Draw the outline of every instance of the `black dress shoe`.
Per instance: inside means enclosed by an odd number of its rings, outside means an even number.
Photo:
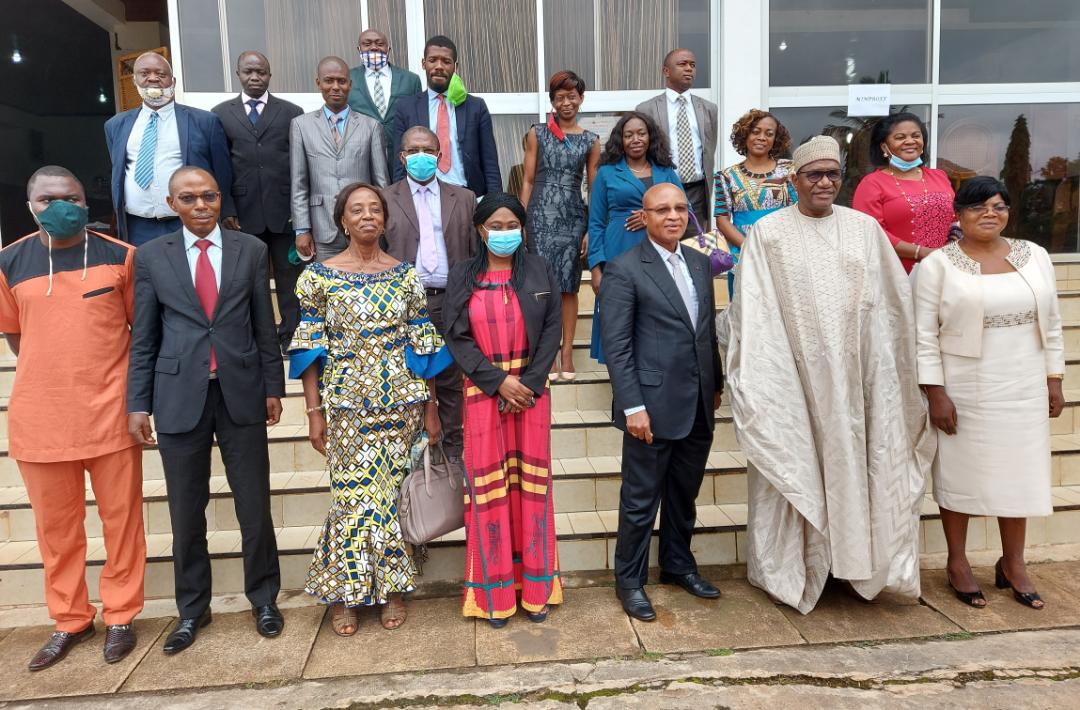
[[[62,660],[75,645],[93,636],[95,632],[94,625],[92,621],[85,629],[77,632],[67,632],[57,631],[52,634],[48,642],[37,652],[28,665],[29,671],[39,671],[49,667]]]
[[[120,625],[107,625],[106,630],[106,637],[104,647],[104,658],[107,663],[115,663],[123,659],[135,648],[137,641],[133,627],[131,623]]]
[[[656,620],[656,614],[650,601],[643,588],[620,588],[616,587],[616,595],[620,600],[624,610],[630,617],[646,622]]]
[[[264,606],[252,607],[252,613],[256,620],[256,627],[259,634],[265,637],[270,638],[280,635],[284,626],[284,620],[282,615],[274,603]]]
[[[193,644],[201,628],[212,622],[211,612],[209,607],[199,618],[180,619],[175,629],[170,633],[165,642],[163,650],[166,655],[173,655],[186,649]]]
[[[719,598],[722,594],[715,586],[696,573],[691,573],[683,575],[670,574],[662,571],[660,574],[660,582],[664,584],[672,584],[680,586],[691,594],[700,598],[711,599]]]

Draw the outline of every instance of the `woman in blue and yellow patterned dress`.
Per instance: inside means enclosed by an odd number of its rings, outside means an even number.
[[[425,292],[415,270],[407,263],[399,262],[380,249],[387,203],[375,187],[356,182],[342,189],[335,206],[335,220],[349,245],[345,251],[323,263],[312,263],[299,277],[296,288],[302,317],[290,347],[290,376],[303,381],[311,445],[327,457],[332,503],[308,572],[305,591],[332,606],[332,627],[338,635],[349,636],[358,630],[357,607],[382,605],[381,622],[386,629],[396,629],[406,620],[402,594],[413,589],[413,565],[407,553],[396,511],[398,491],[409,464],[409,450],[423,425],[434,441],[440,434],[439,416],[427,382],[452,360],[427,316]]]

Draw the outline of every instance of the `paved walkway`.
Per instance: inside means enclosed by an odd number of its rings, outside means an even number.
[[[307,605],[298,596],[285,605],[286,631],[278,640],[259,638],[247,611],[218,613],[191,650],[166,658],[159,648],[174,619],[166,616],[138,620],[139,648],[124,662],[109,666],[101,658],[102,633],[79,647],[59,666],[33,675],[24,666],[50,630],[41,626],[0,629],[0,702],[70,697],[49,707],[145,707],[151,693],[155,707],[322,707],[468,706],[520,702],[555,708],[730,706],[788,706],[795,687],[832,708],[858,707],[925,696],[922,702],[951,690],[949,706],[1024,707],[1022,690],[1037,688],[1040,707],[1080,707],[1080,561],[1032,565],[1032,574],[1048,605],[1042,613],[1027,609],[993,587],[992,569],[975,570],[990,603],[984,611],[969,608],[952,598],[941,571],[924,572],[922,604],[886,597],[872,604],[854,600],[838,588],[829,588],[816,610],[807,617],[775,604],[745,582],[738,567],[706,570],[724,591],[722,600],[707,603],[672,587],[650,586],[659,619],[651,624],[632,622],[623,614],[609,586],[584,586],[566,591],[566,602],[541,626],[517,617],[502,631],[461,617],[457,596],[412,600],[408,622],[396,632],[382,630],[374,613],[363,615],[359,634],[346,640],[332,634],[322,607]]]

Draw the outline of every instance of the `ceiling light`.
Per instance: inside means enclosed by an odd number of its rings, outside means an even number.
[[[23,57],[20,51],[17,48],[12,51],[11,58],[12,63],[18,64],[23,61]]]
[[[783,52],[784,50],[785,52],[788,47],[786,41],[781,41],[779,45],[778,46],[779,51]]]

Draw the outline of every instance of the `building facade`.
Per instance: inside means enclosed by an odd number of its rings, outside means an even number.
[[[378,27],[391,38],[391,61],[423,75],[420,63],[425,37],[436,34],[451,36],[460,49],[459,71],[470,92],[483,97],[492,112],[504,183],[522,159],[521,136],[548,112],[547,78],[558,69],[573,69],[588,85],[582,113],[599,130],[662,88],[661,59],[671,47],[690,47],[699,58],[695,92],[719,104],[721,120],[718,166],[740,159],[725,139],[732,123],[750,107],[768,108],[790,129],[794,144],[823,131],[835,136],[850,153],[843,202],[868,168],[868,120],[846,115],[849,84],[890,83],[892,105],[918,113],[929,123],[931,165],[945,169],[956,184],[978,174],[1000,176],[1013,190],[1015,232],[1058,252],[1080,252],[1080,3],[1075,0],[596,0],[168,0],[174,66],[185,103],[208,108],[240,90],[233,69],[236,56],[245,49],[260,49],[272,60],[274,91],[312,110],[322,104],[313,84],[317,60],[332,53],[358,64],[356,41],[361,27]]]

